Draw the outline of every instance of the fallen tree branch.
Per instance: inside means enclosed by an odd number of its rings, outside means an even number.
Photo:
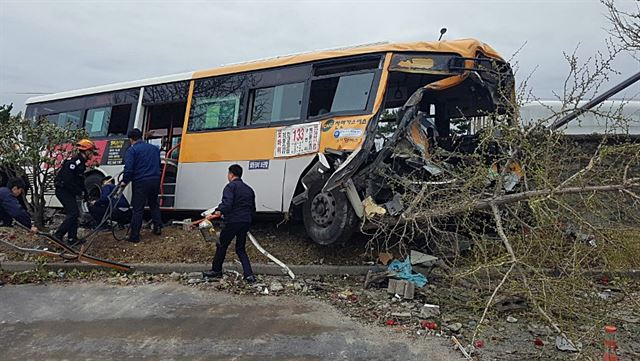
[[[497,286],[488,300],[481,317],[474,331],[472,338],[472,344],[478,332],[495,297],[497,293],[507,280],[511,272],[516,265],[517,259],[512,246],[507,237],[504,230],[501,217],[497,206],[495,203],[491,203],[491,207],[497,231],[511,259],[509,268]]]
[[[594,192],[615,192],[640,188],[640,183],[636,183],[638,179],[634,178],[629,183],[610,185],[593,186],[569,187],[562,189],[550,189],[534,190],[503,195],[495,197],[481,199],[479,200],[445,209],[431,210],[428,212],[419,213],[413,216],[402,215],[404,221],[416,221],[427,220],[432,218],[452,215],[477,210],[485,210],[491,208],[491,203],[497,206],[519,202],[539,197],[543,197],[551,195],[564,195]]]

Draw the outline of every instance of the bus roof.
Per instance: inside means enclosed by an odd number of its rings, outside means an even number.
[[[358,55],[386,52],[426,52],[455,53],[468,58],[475,57],[478,51],[497,59],[503,60],[501,56],[489,45],[474,39],[459,39],[461,40],[399,43],[378,43],[326,50],[302,53],[227,65],[205,70],[177,74],[132,81],[116,83],[34,97],[27,99],[26,104],[32,104],[87,95],[134,88],[165,83],[257,70],[272,68],[309,62]]]

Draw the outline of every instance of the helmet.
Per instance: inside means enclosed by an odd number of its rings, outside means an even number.
[[[89,150],[95,152],[93,153],[98,153],[95,144],[91,140],[87,139],[80,139],[76,144],[76,148],[83,151],[85,150]]]

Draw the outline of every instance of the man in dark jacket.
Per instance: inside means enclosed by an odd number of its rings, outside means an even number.
[[[32,226],[31,218],[28,212],[23,208],[18,200],[26,188],[25,182],[22,179],[14,178],[9,180],[6,187],[0,187],[0,226],[12,226],[14,220],[26,227],[31,229],[34,233],[38,231],[37,227]]]
[[[100,198],[88,207],[89,212],[96,223],[101,222],[107,210],[111,207],[111,213],[110,218],[112,221],[126,223],[130,221],[132,212],[131,212],[129,203],[124,195],[121,195],[116,201],[114,193],[116,186],[113,177],[107,175],[102,181],[101,193]]]
[[[93,154],[97,154],[97,150],[95,145],[90,139],[82,139],[76,145],[77,155],[69,159],[64,161],[55,178],[55,195],[62,205],[65,213],[65,219],[54,233],[55,237],[62,241],[64,236],[67,235],[67,243],[71,246],[75,246],[79,241],[77,236],[78,222],[78,218],[80,214],[77,198],[82,196],[86,193],[84,184],[85,178],[84,174],[86,169],[86,164]]]
[[[256,208],[255,203],[255,194],[252,188],[241,180],[243,170],[240,165],[234,164],[229,167],[229,171],[227,176],[229,183],[224,187],[222,201],[216,209],[214,215],[223,216],[224,226],[220,234],[220,241],[217,246],[215,255],[212,264],[212,270],[204,273],[205,277],[216,278],[222,277],[222,267],[226,254],[228,248],[232,240],[236,238],[235,251],[243,267],[243,275],[245,280],[250,283],[255,283],[255,279],[245,247],[247,234],[250,228]]]
[[[142,132],[138,129],[133,129],[128,134],[131,145],[126,152],[124,159],[124,169],[123,178],[120,186],[125,187],[128,183],[132,182],[132,195],[131,204],[133,211],[130,234],[127,240],[131,242],[136,243],[140,241],[140,230],[142,226],[144,210],[145,205],[149,205],[153,224],[153,233],[157,235],[161,235],[161,227],[162,223],[158,200],[158,196],[160,185],[160,152],[159,148],[142,140]]]

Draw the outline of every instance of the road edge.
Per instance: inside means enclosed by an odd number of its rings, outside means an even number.
[[[364,275],[376,266],[342,265],[294,265],[289,266],[295,275]],[[182,273],[196,272],[210,270],[211,266],[209,263],[205,264],[185,263],[151,263],[147,264],[128,264],[137,272],[141,272],[151,274],[168,274],[173,272]],[[55,271],[60,270],[67,271],[75,269],[82,272],[88,272],[94,270],[111,270],[108,268],[90,264],[78,263],[48,263],[44,265],[44,269],[51,271]],[[32,262],[20,261],[7,261],[0,264],[0,269],[9,272],[22,272],[36,269],[36,264]],[[255,274],[266,275],[286,275],[285,270],[274,264],[251,264]],[[224,265],[224,270],[231,270],[242,272],[242,267],[238,264],[229,263]]]

